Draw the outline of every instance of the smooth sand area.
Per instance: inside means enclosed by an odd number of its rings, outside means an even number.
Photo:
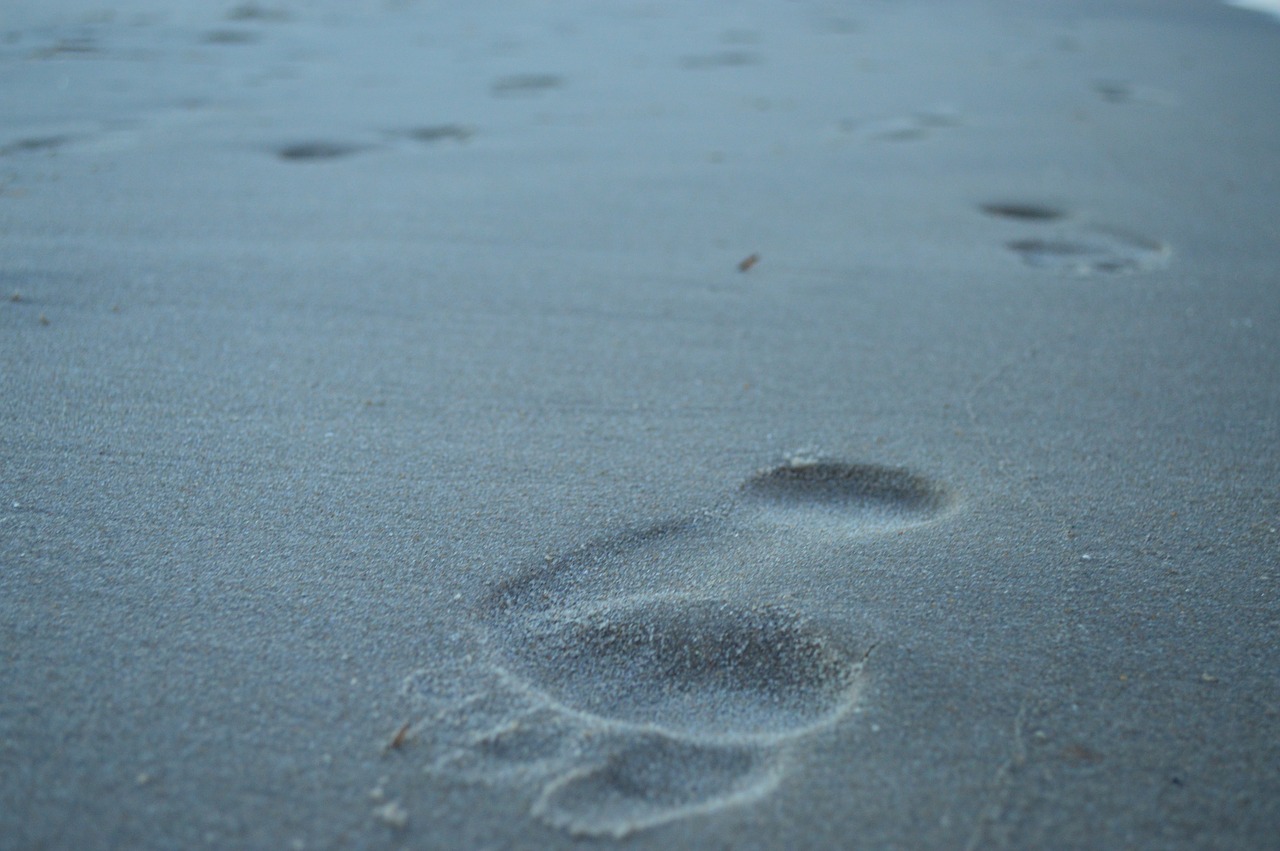
[[[0,27],[0,848],[654,848],[1267,848],[1280,820],[1280,20],[1209,0],[565,2],[43,0],[5,4]]]

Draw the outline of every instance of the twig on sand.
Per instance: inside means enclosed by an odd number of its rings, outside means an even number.
[[[383,754],[399,749],[409,740],[409,732],[412,725],[412,721],[407,721],[400,726],[388,742],[384,745]]]

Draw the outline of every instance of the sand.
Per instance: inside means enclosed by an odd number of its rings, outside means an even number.
[[[9,848],[650,848],[1263,848],[1280,825],[1280,296],[1280,22],[1259,12],[1193,0],[1070,2],[427,3],[423,2],[91,3],[12,3],[0,17],[0,417],[0,847]]]

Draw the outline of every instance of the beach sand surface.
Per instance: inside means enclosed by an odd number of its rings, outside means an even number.
[[[9,3],[0,21],[0,848],[56,848],[637,848],[1259,848],[1280,825],[1280,25],[1264,15],[1210,2],[529,2],[67,2]]]

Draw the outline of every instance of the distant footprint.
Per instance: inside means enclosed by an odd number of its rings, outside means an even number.
[[[940,108],[874,119],[848,119],[841,122],[840,130],[862,141],[883,141],[898,142],[922,140],[929,137],[939,130],[956,126],[961,123],[959,113],[952,109]]]
[[[277,156],[283,160],[298,162],[315,161],[336,159],[349,156],[366,150],[369,146],[357,144],[320,140],[311,140],[292,143],[283,145],[275,149]]]
[[[476,132],[472,128],[456,124],[436,124],[419,126],[401,130],[388,131],[388,135],[399,137],[426,144],[432,144],[449,141],[460,143],[468,142]]]
[[[45,135],[19,138],[6,144],[0,144],[0,156],[6,156],[14,154],[40,153],[51,152],[73,141],[73,137],[65,135]]]
[[[1092,88],[1098,96],[1109,103],[1122,104],[1132,103],[1170,107],[1177,106],[1178,100],[1175,95],[1157,88],[1133,84],[1117,80],[1100,80],[1094,82]]]
[[[1066,228],[1054,228],[1051,233],[1033,237],[1015,239],[1006,243],[1006,247],[1029,266],[1063,274],[1086,276],[1097,274],[1127,274],[1154,271],[1167,265],[1171,251],[1165,243],[1123,229],[1100,225],[1079,224]],[[1067,219],[1066,212],[1055,207],[1034,202],[999,201],[979,205],[985,215],[1037,225]]]
[[[492,96],[500,98],[530,97],[562,87],[565,81],[561,76],[550,74],[532,73],[506,76],[498,78],[491,83],[490,89]]]
[[[757,53],[745,50],[725,50],[717,52],[685,56],[681,58],[680,63],[681,67],[690,70],[702,70],[718,68],[732,68],[759,65],[762,61],[762,57]]]
[[[224,29],[208,31],[202,36],[201,41],[206,44],[217,45],[243,45],[254,44],[260,40],[260,36],[256,33],[239,29]]]
[[[226,15],[227,20],[238,21],[262,21],[281,22],[289,20],[289,14],[284,8],[265,7],[253,2],[246,2],[233,7]]]
[[[725,505],[677,522],[609,538],[528,567],[495,587],[480,605],[483,632],[477,652],[485,664],[451,675],[426,669],[406,680],[406,692],[424,714],[413,733],[429,752],[428,771],[468,780],[525,787],[531,795],[530,813],[576,835],[621,836],[662,823],[759,799],[783,782],[794,747],[842,720],[857,703],[874,635],[870,624],[834,620],[781,599],[778,582],[834,555],[833,544],[850,536],[876,534],[930,521],[946,510],[951,498],[938,484],[906,471],[870,465],[796,461],[756,474]]]
[[[1039,222],[1053,221],[1064,218],[1067,213],[1055,207],[1034,202],[1008,201],[998,201],[980,205],[981,210],[988,215],[1020,221]]]
[[[1167,265],[1169,250],[1166,244],[1118,229],[1095,226],[1072,238],[1066,239],[1020,239],[1009,242],[1006,246],[1030,266],[1057,272],[1077,275],[1138,273],[1156,270]]]

